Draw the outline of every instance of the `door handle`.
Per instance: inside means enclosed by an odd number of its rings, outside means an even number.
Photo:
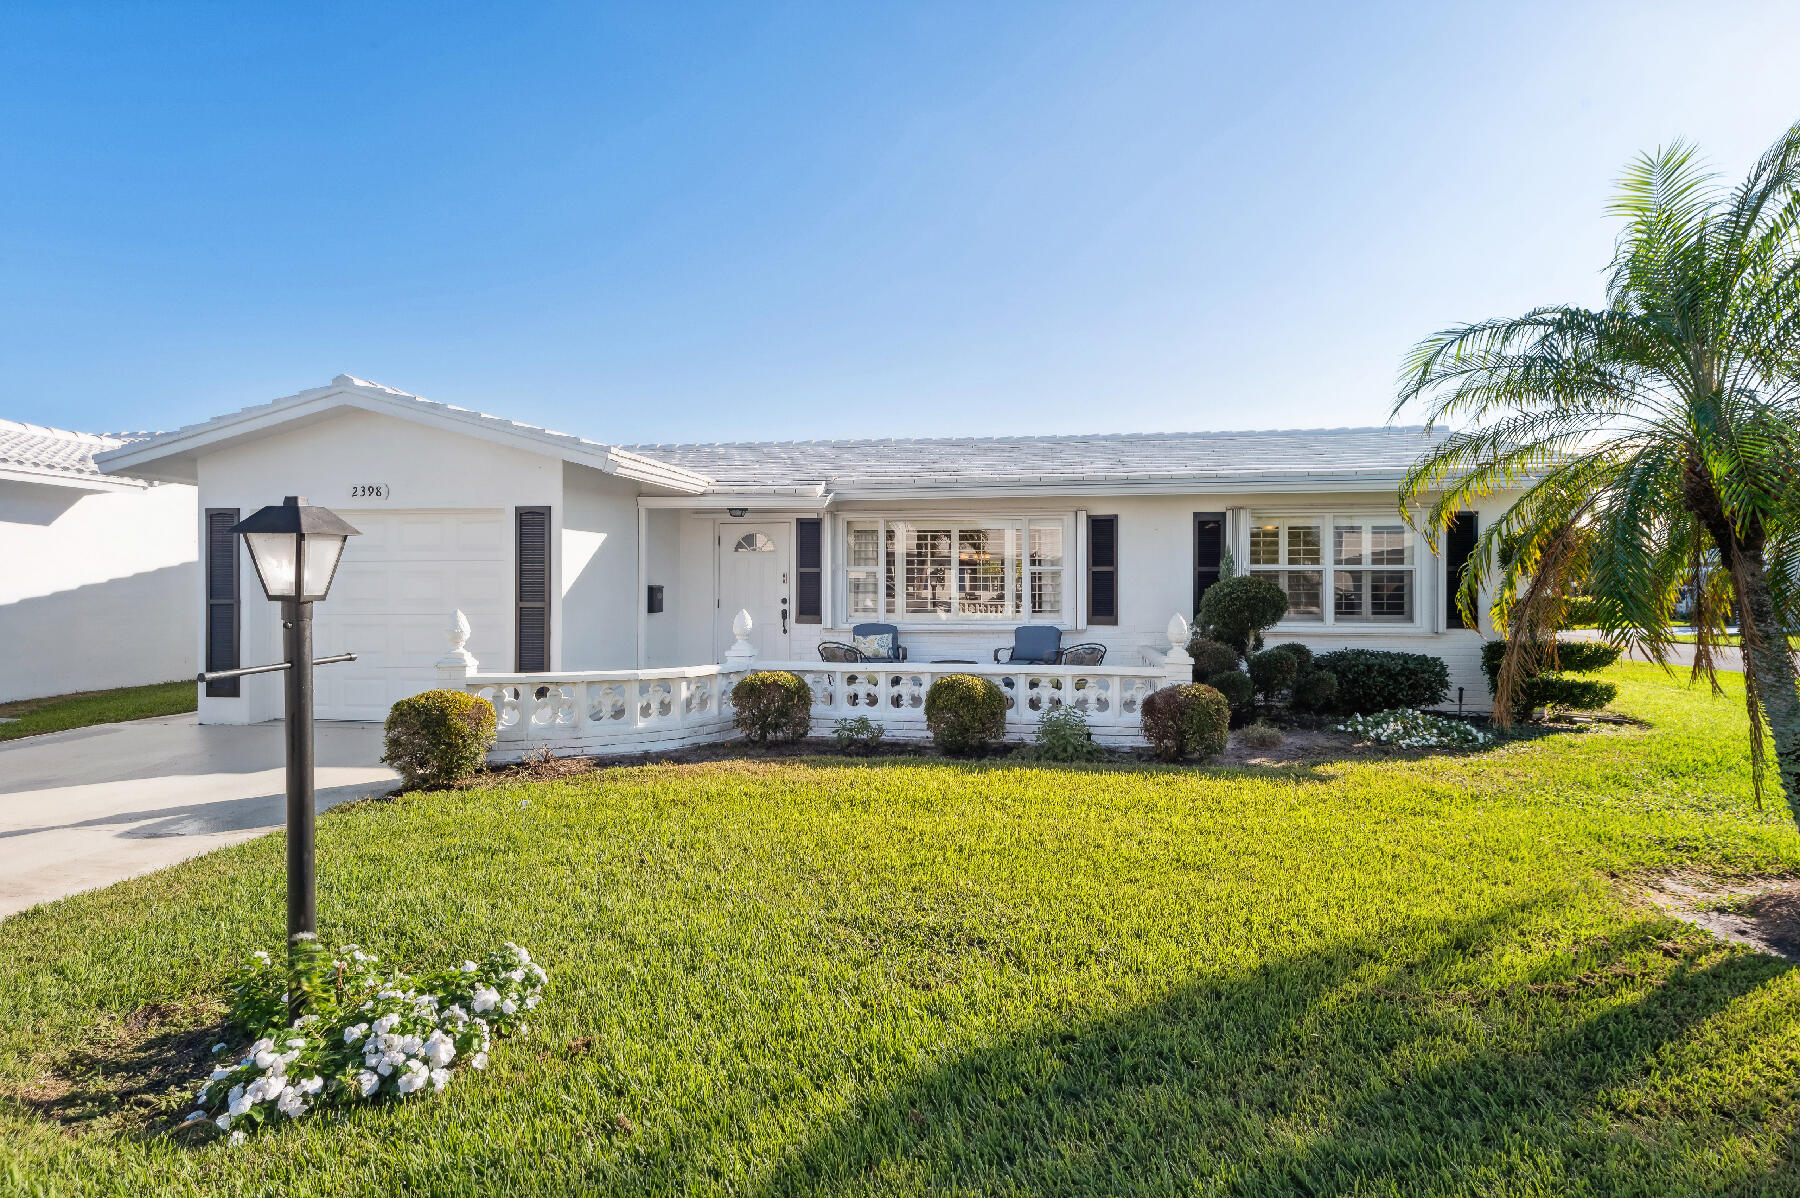
[[[784,606],[780,612],[782,631],[784,635],[788,633],[788,609]]]

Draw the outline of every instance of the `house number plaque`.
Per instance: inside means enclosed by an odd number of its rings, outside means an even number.
[[[389,499],[389,486],[384,483],[363,483],[350,486],[350,499]]]

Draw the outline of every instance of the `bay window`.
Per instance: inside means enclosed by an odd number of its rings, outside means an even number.
[[[851,520],[845,524],[844,585],[848,614],[858,621],[927,622],[1034,620],[1059,623],[1064,619],[1069,518],[1060,517],[972,518],[923,517],[916,519]]]
[[[1397,519],[1346,515],[1254,520],[1250,530],[1249,570],[1276,583],[1289,596],[1287,622],[1333,624],[1410,624],[1415,621],[1417,576],[1413,532]]]

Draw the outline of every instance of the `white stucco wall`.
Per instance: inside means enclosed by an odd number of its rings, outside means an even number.
[[[659,614],[647,614],[645,618],[646,649],[645,662],[650,667],[692,664],[709,660],[706,655],[683,657],[681,632],[685,620],[699,617],[683,615],[691,609],[697,612],[705,597],[693,593],[692,583],[683,573],[683,526],[693,524],[677,511],[664,509],[646,512],[646,584],[661,584],[664,588],[664,611]]]
[[[0,480],[0,701],[168,681],[194,675],[198,658],[188,617],[198,593],[196,489],[176,484],[121,491],[94,492],[27,482]]]
[[[496,510],[510,522],[515,505],[549,505],[552,510],[552,595],[562,595],[561,564],[564,463],[557,457],[533,453],[383,415],[354,410],[203,454],[198,461],[199,521],[207,508],[236,507],[245,515],[295,493],[340,513],[354,525],[360,511]],[[265,599],[240,537],[242,628],[240,655],[245,666],[280,660],[279,607]],[[201,720],[216,723],[244,723],[276,718],[282,712],[279,674],[244,678],[241,698],[201,697]],[[498,607],[506,613],[503,627],[476,626],[468,646],[488,670],[511,670],[513,662],[513,537],[505,537],[508,568],[501,573]],[[204,612],[197,587],[186,617],[190,638],[204,638]],[[385,500],[354,498],[353,486],[378,483],[387,489]],[[561,653],[560,636],[552,636],[552,665]],[[565,621],[555,617],[552,628],[560,631]],[[354,539],[345,554],[356,552]]]
[[[561,630],[560,668],[567,670],[629,668],[636,665],[637,612],[642,599],[637,595],[638,527],[635,484],[588,467],[564,463],[561,511],[552,514],[561,527],[560,617],[553,610],[553,621]],[[651,625],[662,618],[650,617]]]

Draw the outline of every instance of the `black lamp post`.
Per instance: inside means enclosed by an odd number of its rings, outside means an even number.
[[[298,941],[316,935],[316,894],[314,868],[314,749],[312,665],[354,659],[352,653],[315,661],[312,656],[312,604],[326,597],[348,537],[359,532],[329,509],[307,505],[303,497],[289,497],[280,505],[264,507],[238,523],[231,531],[243,534],[267,598],[282,604],[285,664],[251,670],[285,670],[287,853],[287,930],[291,954]]]

